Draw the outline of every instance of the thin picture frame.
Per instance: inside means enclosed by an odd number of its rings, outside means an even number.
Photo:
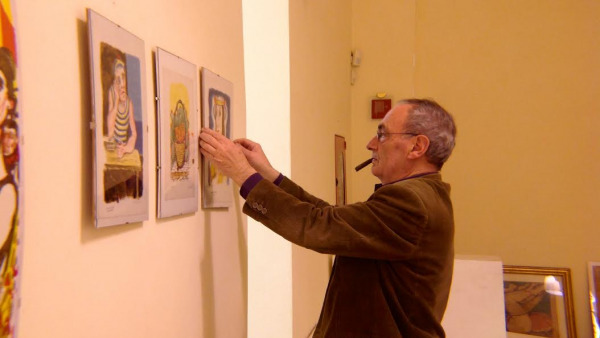
[[[87,12],[91,71],[93,148],[94,160],[94,211],[96,228],[144,221],[148,219],[149,184],[148,173],[148,152],[145,63],[145,50],[144,41],[88,7]]]
[[[600,337],[600,262],[588,262],[589,289],[590,291],[590,311],[591,313],[594,336],[596,338]]]
[[[576,338],[576,334],[572,292],[571,273],[569,268],[542,267],[526,266],[504,265],[503,269],[507,338],[526,337],[537,337]]]
[[[199,179],[198,148],[199,111],[198,102],[198,73],[196,65],[177,56],[161,48],[157,48],[156,57],[157,125],[157,182],[157,217],[162,218],[185,214],[194,213],[198,210],[198,183]]]
[[[211,129],[216,131],[228,138],[231,138],[231,122],[233,110],[233,83],[206,68],[203,68],[201,73],[202,91],[202,127]],[[233,191],[232,180],[227,177],[222,173],[204,157],[202,157],[202,207],[206,209],[215,208],[227,208],[231,206],[233,202]]]

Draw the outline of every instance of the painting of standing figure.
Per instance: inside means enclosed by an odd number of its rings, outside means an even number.
[[[161,218],[196,212],[198,208],[198,152],[197,145],[199,112],[197,94],[198,96],[197,66],[162,49],[158,48],[156,53],[157,97],[158,160],[160,164],[158,171],[158,202],[157,215]]]
[[[231,137],[231,118],[232,108],[231,106],[233,87],[232,83],[209,70],[205,68],[202,71],[202,97],[203,127],[209,128],[216,131],[229,138]],[[233,198],[232,193],[232,182],[224,175],[209,161],[203,158],[202,183],[202,203],[204,208],[226,208],[231,206]]]
[[[20,276],[22,257],[22,241],[23,227],[19,220],[19,216],[22,209],[20,171],[20,134],[21,114],[19,110],[17,95],[18,86],[17,65],[17,54],[12,3],[4,0],[0,5],[0,25],[2,29],[0,33],[0,136],[2,151],[0,170],[0,273],[1,277],[0,288],[0,337],[15,337],[17,333],[18,316],[20,299]]]
[[[94,174],[96,227],[100,227],[148,220],[148,208],[147,131],[144,83],[144,44],[142,40],[88,8],[88,20],[90,40],[90,56],[92,68],[92,80],[95,172]]]

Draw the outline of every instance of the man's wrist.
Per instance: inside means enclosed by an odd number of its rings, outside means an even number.
[[[251,190],[264,178],[257,172],[247,178],[243,183],[240,188],[240,195],[245,199],[246,199]]]
[[[247,178],[240,187],[240,191],[239,192],[242,197],[246,199],[250,192],[261,180],[265,179],[260,173],[256,172]],[[279,174],[274,181],[270,181],[278,186],[283,180],[284,176],[280,173]]]
[[[274,182],[281,174],[281,173],[273,168],[272,168],[269,170],[261,173],[261,174],[264,178],[271,182]]]
[[[253,169],[251,169],[239,174],[234,180],[239,186],[243,185],[246,180],[248,180],[248,178],[258,173],[258,172]]]

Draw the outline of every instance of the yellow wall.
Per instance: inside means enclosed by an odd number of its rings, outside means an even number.
[[[375,132],[374,124],[360,123],[368,93],[387,90],[398,99],[406,96],[433,97],[454,114],[458,128],[457,148],[443,171],[444,179],[452,184],[456,224],[456,253],[500,256],[504,264],[558,267],[569,267],[572,275],[578,337],[591,337],[587,275],[587,261],[600,261],[598,192],[600,188],[598,147],[600,74],[600,23],[600,3],[592,1],[546,0],[456,1],[433,0],[405,1],[370,1],[368,8],[378,8],[383,13],[394,13],[384,17],[384,29],[376,23],[375,16],[368,18],[364,1],[354,0],[353,46],[363,49],[364,68],[359,69],[359,77],[353,89],[353,138],[364,143]],[[389,67],[389,75],[373,73],[385,81],[366,77],[367,62],[372,58]],[[355,180],[354,200],[366,199],[372,188]],[[384,42],[376,47],[361,36],[380,39],[382,29],[386,31]],[[406,85],[397,87],[383,82],[391,79]],[[406,53],[415,53],[415,68]],[[356,91],[360,86],[370,87],[370,91]]]
[[[350,161],[349,179],[351,183],[349,200],[352,202],[365,201],[373,191],[374,184],[379,182],[370,172],[370,165],[357,173],[353,169],[356,165],[371,157],[371,152],[366,149],[367,144],[375,134],[380,120],[371,119],[371,101],[378,92],[385,92],[393,102],[414,94],[414,77],[413,60],[415,41],[415,30],[414,5],[413,1],[374,0],[369,1],[353,0],[352,5],[352,48],[362,51],[362,64],[354,68],[356,78],[351,90],[351,127],[352,141],[349,145]]]
[[[234,85],[233,135],[242,136],[245,129],[245,100],[241,6],[241,0],[164,1],[160,0],[127,1],[66,0],[62,1],[16,1],[17,30],[21,78],[19,94],[23,110],[23,183],[25,191],[24,210],[24,263],[22,271],[22,305],[18,337],[244,337],[246,333],[246,272],[245,225],[238,206],[226,211],[204,212],[161,220],[156,219],[156,203],[150,202],[149,221],[95,230],[92,209],[92,147],[89,126],[91,105],[87,31],[85,9],[90,7],[145,40],[147,112],[148,120],[149,168],[155,168],[155,114],[152,52],[158,46],[200,66],[206,67],[232,81]],[[151,169],[148,192],[153,202],[156,197],[156,173]]]
[[[335,205],[334,134],[344,136],[349,142],[350,134],[350,94],[349,87],[351,28],[351,4],[346,0],[318,1],[291,0],[290,8],[291,144],[292,178],[310,192]],[[329,257],[294,245],[292,250],[293,284],[293,337],[306,337],[317,322],[329,276]]]

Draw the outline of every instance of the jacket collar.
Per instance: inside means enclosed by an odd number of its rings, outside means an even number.
[[[433,172],[429,172],[421,173],[403,178],[399,180],[385,184],[381,184],[381,183],[375,185],[374,191],[376,191],[383,186],[386,185],[392,184],[406,180],[420,177],[433,174],[439,174],[439,171],[435,171]]]

